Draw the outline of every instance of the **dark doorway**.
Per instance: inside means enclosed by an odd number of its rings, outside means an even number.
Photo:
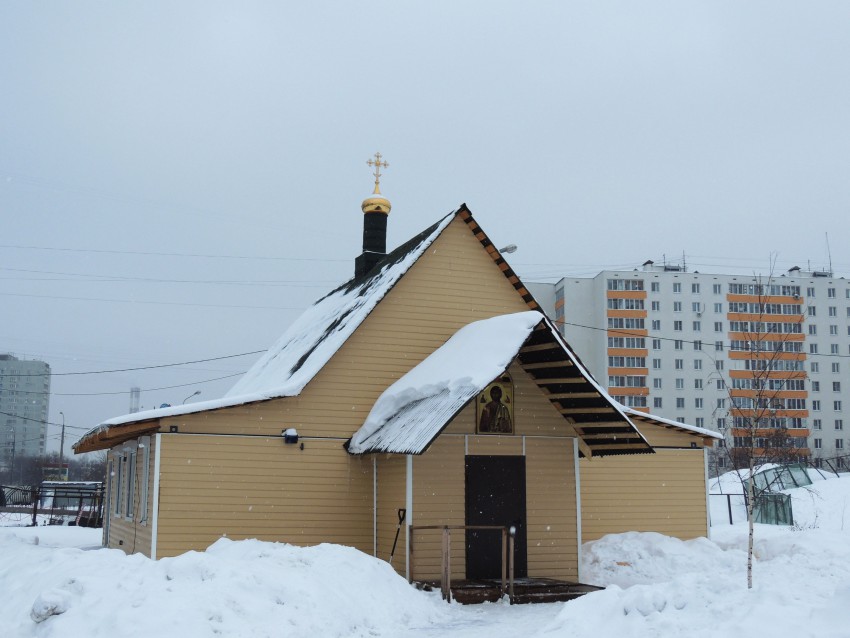
[[[526,508],[526,485],[525,456],[467,456],[465,467],[466,505],[466,525],[516,526],[515,549],[515,577],[527,577]],[[501,532],[493,530],[466,531],[466,578],[501,578]]]

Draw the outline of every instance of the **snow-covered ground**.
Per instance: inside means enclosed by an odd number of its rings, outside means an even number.
[[[797,525],[792,529],[757,525],[756,540],[755,589],[746,591],[746,525],[726,525],[713,529],[713,539],[679,540],[652,533],[630,533],[610,536],[584,546],[583,579],[608,588],[569,603],[513,606],[501,603],[466,607],[441,603],[438,595],[415,591],[383,562],[349,548],[330,545],[305,548],[255,541],[218,541],[205,552],[156,561],[98,548],[101,531],[69,527],[0,527],[0,636],[12,638],[160,636],[187,638],[221,636],[387,636],[493,638],[501,636],[592,637],[728,637],[762,635],[774,638],[850,638],[850,476],[844,475],[791,491]]]

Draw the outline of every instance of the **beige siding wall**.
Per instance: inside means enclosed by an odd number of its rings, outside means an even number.
[[[104,527],[103,543],[106,547],[121,549],[130,554],[138,552],[150,557],[151,551],[151,536],[154,475],[153,467],[154,463],[156,440],[154,435],[123,444],[110,450],[108,457],[111,471],[108,477],[109,500],[103,518],[109,517],[109,525]],[[132,500],[129,514],[127,510],[130,479],[133,481]],[[135,455],[134,472],[130,473],[130,458]],[[147,493],[146,504],[143,482],[147,476]],[[122,464],[119,489],[118,463]],[[116,497],[119,501],[116,514]],[[147,461],[147,473],[144,467]]]
[[[414,457],[413,470],[413,524],[417,526],[426,525],[465,525],[465,469],[464,438],[457,436],[444,436],[437,439],[425,454]],[[441,573],[442,551],[442,532],[437,530],[424,530],[416,533],[413,542],[413,575],[416,580],[439,579]],[[465,577],[465,537],[462,530],[454,530],[451,536],[451,550],[452,578],[461,579]]]
[[[529,437],[526,442],[527,526],[528,548],[528,577],[544,577],[568,580],[576,580],[578,576],[578,549],[575,463],[572,439],[545,439]]]
[[[658,449],[654,455],[613,456],[588,460],[580,461],[582,541],[596,540],[606,534],[630,531],[652,531],[685,539],[707,535],[706,494],[703,449]]]
[[[284,444],[280,437],[253,437],[162,434],[157,557],[173,556],[192,549],[202,550],[222,536],[234,539],[254,538],[305,545],[327,542],[349,545],[371,554],[373,550],[373,475],[371,458],[352,457],[343,449],[341,440],[320,440],[302,439],[304,446]]]
[[[529,309],[462,220],[455,219],[369,316],[299,396],[163,420],[163,426],[177,425],[183,432],[258,434],[276,435],[285,427],[297,427],[301,435],[348,437],[362,424],[380,393],[446,341],[458,329],[472,321]]]
[[[398,510],[406,507],[406,457],[399,455],[380,455],[376,461],[378,481],[377,504],[377,541],[378,557],[384,560],[389,560],[390,555],[398,526]],[[404,575],[406,562],[406,527],[409,521],[405,519],[398,538],[398,542],[392,564],[398,573]]]

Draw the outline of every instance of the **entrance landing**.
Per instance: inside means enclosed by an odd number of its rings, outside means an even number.
[[[519,578],[514,580],[514,594],[511,604],[542,603],[568,601],[589,593],[602,590],[602,587],[567,581],[543,578]],[[452,599],[462,604],[477,604],[485,602],[497,602],[501,597],[501,581],[496,579],[469,579],[467,580],[452,580],[451,585]],[[426,591],[440,590],[440,581],[415,582],[417,587]]]

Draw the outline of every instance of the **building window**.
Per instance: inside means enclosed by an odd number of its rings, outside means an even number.
[[[834,422],[834,426],[836,430],[843,430],[843,420],[837,418]]]
[[[838,326],[836,325],[830,325],[829,327],[830,331],[830,335],[838,336]]]
[[[692,302],[692,311],[698,313],[700,313],[702,308],[702,304],[699,302]]]
[[[701,370],[702,368],[702,360],[700,359],[695,359],[694,362],[694,369],[697,370]]]
[[[722,294],[722,288],[721,284],[713,284],[713,294]]]
[[[698,390],[699,390],[703,389],[703,380],[701,379],[695,379],[694,382],[694,388]]]
[[[654,331],[660,331],[661,329],[661,321],[659,320],[652,320],[651,324],[653,332]]]
[[[807,290],[807,297],[811,298],[815,298],[815,288],[813,287],[808,287]]]
[[[674,349],[677,350],[682,350],[683,348],[683,340],[682,340],[676,339],[678,340],[674,340]]]
[[[661,348],[662,340],[660,339],[656,338],[652,339],[652,349],[655,350],[661,350]]]
[[[113,514],[116,516],[120,516],[121,510],[121,490],[123,474],[123,455],[118,454],[114,459],[112,465],[111,477],[112,481]]]
[[[724,398],[718,398],[717,401],[717,408],[720,409],[725,409],[726,407],[726,399]]]
[[[720,390],[724,390],[726,387],[725,381],[722,379],[717,379],[716,382],[716,389]]]
[[[724,418],[717,418],[717,422],[716,420],[718,430],[722,430],[726,428],[726,419]]]
[[[684,379],[682,378],[676,378],[675,382],[675,386],[677,390],[682,389],[684,389]]]
[[[674,312],[681,312],[682,310],[682,303],[678,301],[677,301],[673,303],[673,308]]]
[[[653,378],[653,385],[654,389],[661,389],[662,387],[662,378]]]
[[[696,398],[695,399],[695,409],[702,409],[703,407],[703,398],[699,397],[698,397]]]
[[[702,417],[697,417],[695,420],[695,425],[698,427],[704,427],[704,418]]]
[[[703,350],[702,349],[702,344],[701,340],[697,340],[693,342],[693,344],[694,350],[699,351]]]
[[[818,352],[818,344],[816,343],[810,343],[809,346],[809,353],[812,354],[817,354]]]
[[[812,410],[815,411],[820,411],[821,407],[821,403],[820,400],[813,400],[812,403]]]
[[[723,341],[716,341],[715,344],[715,351],[723,351]]]
[[[661,359],[657,358],[652,359],[652,365],[653,369],[661,369]]]
[[[722,314],[723,310],[723,306],[722,303],[715,303],[714,306],[714,312],[717,313]]]
[[[839,345],[837,344],[831,344],[830,347],[830,353],[834,355],[835,355],[839,354]]]
[[[681,283],[674,283],[673,286],[673,293],[678,294],[682,293],[681,292]]]
[[[660,290],[660,283],[658,282],[651,282],[651,291],[654,292],[659,292]]]
[[[816,335],[817,333],[817,326],[814,324],[809,324],[808,329],[808,334],[811,335]]]
[[[810,371],[813,373],[818,373],[819,371],[819,366],[818,362],[811,362],[810,365]]]
[[[697,332],[701,331],[701,322],[699,321],[693,321],[693,331]]]
[[[651,304],[651,310],[654,311],[660,311],[660,301],[652,301]]]
[[[836,451],[837,450],[843,449],[843,439],[836,439],[835,444]]]
[[[136,483],[136,452],[132,450],[129,454],[127,469],[127,488],[125,501],[125,517],[128,519],[133,519],[134,515],[133,506],[134,506]]]
[[[682,327],[683,323],[680,319],[679,321],[674,321],[674,331],[682,331]]]
[[[837,307],[833,306],[829,306],[828,311],[828,316],[831,317],[837,317]]]
[[[833,391],[834,392],[840,392],[841,390],[841,386],[840,382],[837,381],[832,383]]]
[[[813,419],[813,429],[817,430],[821,430],[822,428],[822,420],[820,419]]]
[[[836,373],[836,374],[840,372],[840,364],[837,362],[833,362],[831,367],[832,373]]]
[[[685,406],[685,399],[682,397],[677,397],[676,400],[676,408],[679,409],[683,409]]]
[[[723,332],[723,322],[714,322],[714,331],[717,332]]]
[[[724,361],[722,360],[716,360],[715,363],[715,369],[721,372],[724,368]]]
[[[675,368],[676,370],[680,370],[684,368],[683,361],[683,359],[675,359],[674,364],[675,364]]]
[[[820,390],[820,382],[818,381],[812,381],[811,384],[811,390],[814,392],[819,392]]]
[[[653,400],[653,407],[656,408],[662,408],[662,398],[660,397],[654,397]]]
[[[142,481],[140,487],[140,507],[139,518],[142,523],[147,522],[147,516],[149,493],[150,467],[150,436],[141,438],[139,447],[143,450],[142,459],[143,466],[142,471]]]
[[[836,296],[836,289],[834,288],[827,288],[828,298],[835,298]]]
[[[700,284],[698,283],[692,283],[692,294],[699,294],[700,292]]]
[[[822,447],[822,439],[818,438],[814,438],[814,449],[821,449]]]
[[[837,400],[833,402],[834,404],[834,408],[833,406],[834,411],[841,411],[842,409],[842,402],[839,400]]]
[[[813,306],[808,306],[807,310],[808,312],[808,316],[813,317],[817,316],[816,315],[816,308]]]

